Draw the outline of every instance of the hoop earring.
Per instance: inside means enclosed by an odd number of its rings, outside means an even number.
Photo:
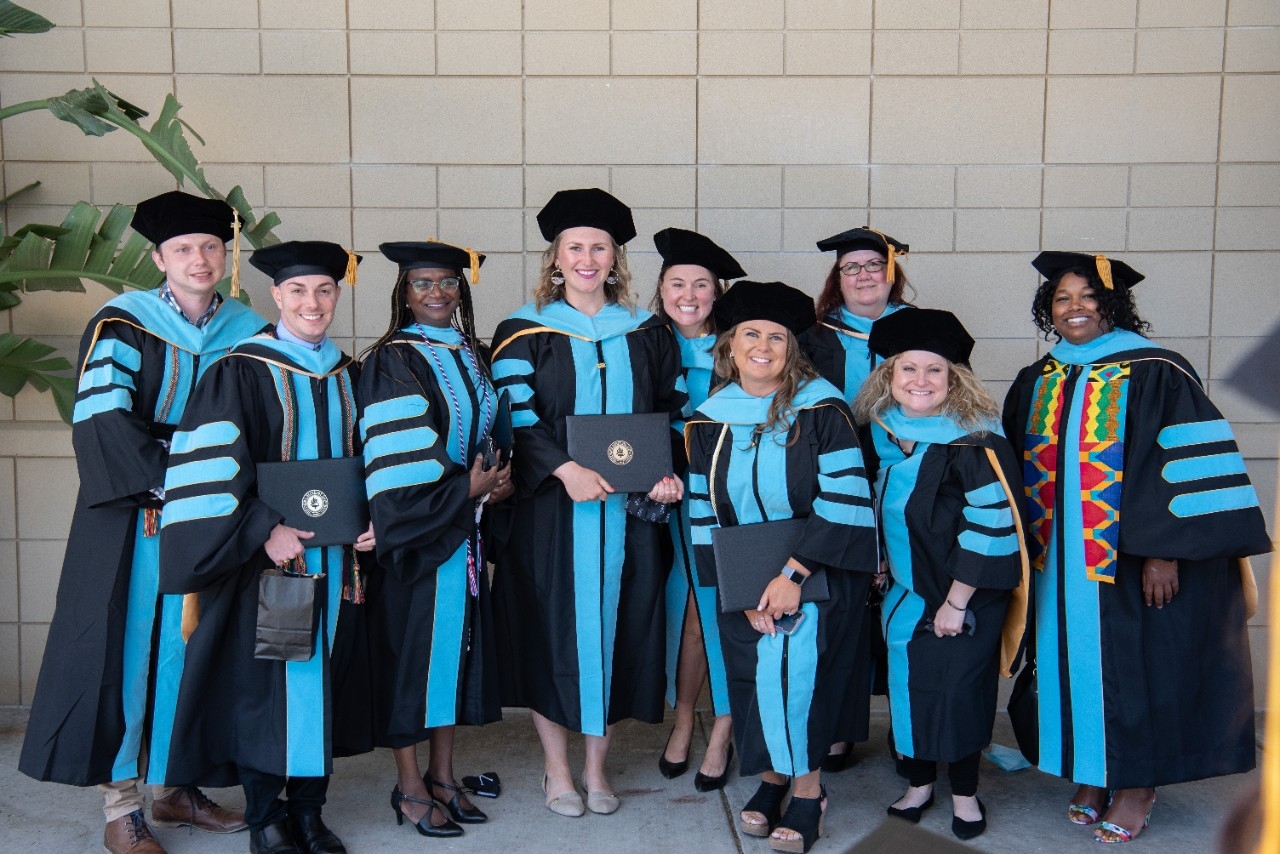
[[[550,282],[557,287],[565,285],[565,277],[558,267],[553,267],[553,270],[550,277]]]
[[[619,279],[615,268],[611,268],[611,269],[606,279],[606,283],[612,285],[616,285],[619,281]]]

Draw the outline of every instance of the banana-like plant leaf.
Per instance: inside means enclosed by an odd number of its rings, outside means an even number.
[[[59,119],[77,125],[86,135],[101,136],[116,130],[116,126],[100,117],[109,113],[110,107],[105,91],[99,85],[91,88],[70,91],[61,96],[49,98],[47,103],[50,113]]]
[[[52,356],[54,348],[36,340],[7,333],[0,333],[0,394],[13,397],[28,383],[39,391],[51,390],[63,419],[69,421],[74,400],[74,381],[69,375],[73,367],[64,357]]]
[[[35,228],[26,228],[20,241],[9,251],[0,243],[0,287],[7,283],[19,283],[26,291],[47,290],[84,291],[82,279],[97,281],[118,294],[126,288],[154,289],[164,278],[149,257],[150,242],[137,233],[132,233],[121,248],[120,240],[133,210],[127,206],[114,206],[107,214],[100,229],[98,224],[103,215],[99,209],[82,201],[73,207],[60,229],[53,230],[57,235],[52,241]]]
[[[20,195],[41,186],[42,182],[37,180],[6,195],[0,199],[0,206],[8,205],[14,199]]]
[[[0,0],[0,36],[10,36],[14,34],[36,34],[46,32],[55,26],[52,22],[40,15],[17,5],[7,0]]]

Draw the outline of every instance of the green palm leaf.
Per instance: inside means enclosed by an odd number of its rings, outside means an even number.
[[[74,381],[68,374],[73,367],[64,357],[52,356],[54,348],[41,342],[8,333],[0,333],[0,394],[13,397],[28,383],[39,391],[51,391],[60,414],[65,421],[70,421],[75,391]]]
[[[14,34],[35,34],[45,32],[53,28],[54,24],[47,19],[37,14],[6,0],[0,0],[0,36],[10,36]]]
[[[93,280],[120,294],[125,288],[144,289],[155,288],[164,278],[149,257],[149,241],[133,232],[121,247],[120,241],[132,216],[132,208],[122,205],[113,206],[104,217],[101,210],[85,202],[74,205],[59,229],[24,227],[12,237],[19,239],[14,246],[10,240],[0,244],[0,288],[12,283],[26,290],[84,291],[82,279]]]

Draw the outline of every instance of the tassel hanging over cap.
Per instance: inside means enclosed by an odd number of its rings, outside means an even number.
[[[898,253],[896,253],[894,244],[883,232],[866,226],[865,230],[875,233],[884,241],[887,250],[886,255],[886,283],[891,284],[895,283],[897,265]],[[906,253],[901,253],[901,257],[906,257]]]
[[[1109,290],[1114,290],[1114,285],[1112,275],[1111,264],[1105,255],[1099,254],[1095,256],[1096,268],[1100,279],[1104,287]]]
[[[352,286],[356,285],[357,279],[358,259],[357,255],[349,250],[345,250],[347,253],[347,264],[344,275],[344,280]]]
[[[233,235],[232,262],[230,294],[233,299],[238,299],[240,292],[240,250],[239,239],[241,227],[241,222],[237,211],[233,210]]]
[[[475,285],[479,283],[480,269],[479,255],[475,250],[470,247],[465,247],[464,250],[468,255],[470,264],[469,275],[470,284]]]

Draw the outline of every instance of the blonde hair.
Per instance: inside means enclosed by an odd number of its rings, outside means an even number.
[[[762,426],[765,432],[783,428],[789,431],[796,414],[792,404],[799,389],[804,383],[818,378],[819,374],[802,352],[795,335],[788,329],[787,353],[780,384],[775,392],[767,414],[767,422]],[[740,382],[739,372],[730,355],[733,338],[738,326],[719,334],[713,349],[715,375],[725,378],[725,382]],[[785,443],[786,448],[792,446],[799,438],[798,432]]]
[[[948,361],[948,385],[947,396],[939,413],[953,419],[965,430],[981,434],[989,432],[992,425],[1000,423],[1000,408],[982,383],[968,367]],[[866,424],[898,405],[892,394],[892,383],[894,368],[901,354],[896,354],[874,368],[852,404],[856,423]]]
[[[565,286],[563,282],[556,284],[551,281],[552,277],[558,270],[556,258],[563,234],[562,232],[545,248],[542,258],[538,282],[533,293],[535,306],[539,311],[550,304],[565,299]],[[636,299],[631,289],[632,275],[629,271],[625,246],[619,244],[610,236],[615,256],[610,275],[615,275],[618,281],[614,284],[609,284],[607,278],[604,287],[606,301],[617,303],[634,312],[636,305]]]

